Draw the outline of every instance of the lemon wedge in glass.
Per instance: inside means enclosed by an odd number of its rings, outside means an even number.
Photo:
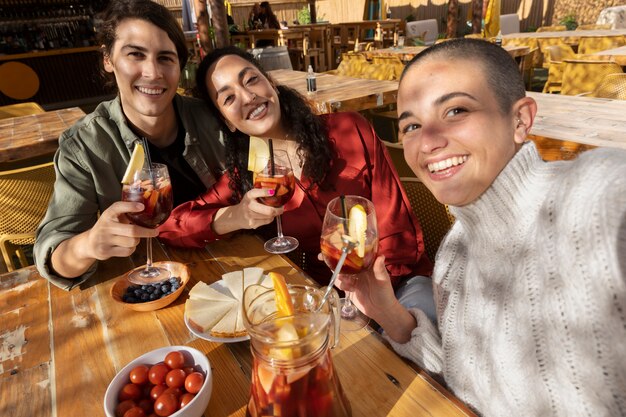
[[[143,169],[145,158],[145,153],[143,145],[141,143],[137,143],[132,153],[129,165],[128,165],[122,180],[122,184],[131,184],[133,181],[136,172],[140,171]]]
[[[365,245],[367,225],[367,214],[363,206],[359,204],[355,204],[350,210],[348,224],[349,234],[353,239],[357,241],[356,251],[358,256],[362,258],[365,256]]]
[[[248,170],[255,172],[255,164],[257,156],[262,157],[269,158],[269,147],[267,143],[262,139],[254,136],[250,136],[249,152],[248,157]]]

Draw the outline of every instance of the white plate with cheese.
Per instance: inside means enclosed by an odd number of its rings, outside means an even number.
[[[249,285],[260,284],[272,289],[271,279],[266,276],[262,268],[247,268],[243,270],[230,272],[223,275],[221,280],[211,284],[199,282],[190,290],[188,299],[185,305],[184,321],[191,333],[200,338],[211,341],[225,343],[239,342],[250,339],[243,324],[241,299],[244,291]]]

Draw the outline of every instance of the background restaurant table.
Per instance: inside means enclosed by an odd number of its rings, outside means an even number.
[[[362,52],[369,61],[376,57],[380,56],[385,57],[398,57],[402,62],[407,62],[414,58],[419,53],[428,48],[428,46],[405,46],[400,48],[396,47],[392,47],[380,49],[374,49]],[[524,55],[531,49],[527,46],[506,45],[502,47],[514,58]]]
[[[219,280],[224,272],[255,266],[282,273],[291,282],[303,282],[307,277],[284,257],[266,254],[258,237],[250,235],[237,235],[230,239],[212,243],[202,250],[181,250],[154,245],[154,259],[183,261],[190,268],[191,278],[184,293],[171,305],[153,312],[136,312],[125,308],[112,300],[110,292],[115,277],[145,262],[145,249],[140,247],[131,258],[121,258],[101,263],[97,272],[83,288],[66,292],[55,287],[39,276],[33,266],[0,276],[0,415],[16,417],[52,416],[91,417],[104,416],[102,402],[107,386],[116,373],[131,360],[150,350],[167,345],[189,345],[205,353],[212,366],[214,381],[211,399],[204,417],[244,416],[249,395],[251,360],[248,342],[222,344],[195,338],[183,323],[184,303],[189,289],[198,281],[210,283]],[[339,346],[333,350],[333,360],[355,417],[388,416],[453,416],[474,415],[456,399],[426,374],[409,365],[384,344],[376,333],[367,328],[354,332],[343,332]]]
[[[612,60],[616,62],[621,66],[626,67],[626,46],[622,46],[617,48],[606,50],[594,53],[593,55],[597,55],[601,56],[605,59]]]
[[[502,35],[503,39],[536,39],[559,38],[568,44],[577,45],[582,37],[602,37],[626,35],[626,29],[613,29],[611,30],[608,29],[604,30],[584,30],[562,31],[529,32],[517,33],[513,33]]]
[[[281,69],[268,72],[278,84],[283,84],[297,90],[315,104],[320,113],[330,113],[338,111],[359,111],[382,106],[396,102],[398,83],[394,81],[384,81],[356,78],[327,74],[317,74],[317,92],[308,95],[306,88],[306,72]]]
[[[85,114],[80,108],[74,107],[60,110],[50,111],[43,113],[0,120],[0,163],[35,157],[55,152],[58,146],[58,139],[61,133],[70,127]]]

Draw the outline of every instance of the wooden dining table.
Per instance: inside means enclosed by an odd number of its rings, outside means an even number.
[[[270,71],[268,72],[276,82],[292,88],[301,93],[315,105],[320,113],[330,113],[338,111],[359,111],[384,106],[396,102],[398,83],[394,81],[384,81],[349,77],[323,73],[316,76],[317,92],[308,94],[306,87],[306,72],[282,69]]]
[[[617,63],[621,66],[626,67],[626,46],[621,46],[621,47],[600,51],[593,54],[594,56],[598,56],[604,59],[615,61]]]
[[[58,139],[61,133],[70,127],[85,114],[79,107],[69,108],[30,115],[4,119],[0,120],[0,163],[41,156],[55,152],[58,146]]]
[[[561,31],[528,32],[506,34],[502,36],[503,40],[510,39],[539,39],[560,38],[566,43],[572,45],[577,45],[582,37],[605,37],[626,35],[626,29],[599,29],[597,30],[583,30]]]
[[[393,47],[378,49],[374,49],[362,52],[369,61],[376,57],[398,57],[403,62],[407,62],[414,58],[419,53],[428,48],[428,46],[405,46],[401,47]],[[511,45],[504,45],[503,48],[514,58],[525,55],[531,49],[527,46]]]
[[[311,283],[308,277],[285,257],[266,253],[259,238],[250,234],[238,234],[227,240],[216,241],[199,250],[174,249],[154,243],[154,259],[184,263],[189,268],[191,276],[183,294],[169,306],[150,312],[133,311],[114,301],[110,294],[113,283],[131,269],[145,263],[145,250],[137,250],[133,256],[101,262],[96,273],[83,285],[68,292],[57,288],[39,275],[33,266],[0,275],[0,415],[16,417],[63,416],[104,416],[103,398],[108,385],[118,371],[136,357],[162,346],[184,345],[196,348],[208,356],[213,374],[213,390],[204,417],[245,416],[250,389],[252,359],[249,342],[223,343],[197,338],[186,327],[183,316],[188,291],[197,282],[217,282],[223,273],[253,266],[283,274],[289,283]],[[332,352],[333,361],[355,417],[388,416],[473,416],[472,412],[428,374],[399,357],[370,326],[356,331],[342,331],[339,344]]]

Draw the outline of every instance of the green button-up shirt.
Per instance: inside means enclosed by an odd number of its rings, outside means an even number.
[[[50,267],[51,254],[61,242],[93,227],[99,214],[121,198],[121,181],[131,156],[135,141],[141,140],[130,128],[123,113],[119,96],[113,100],[101,103],[93,113],[88,114],[60,136],[58,149],[55,155],[56,180],[53,194],[46,215],[38,228],[34,252],[35,261],[40,274],[59,287],[69,290],[85,281],[96,270],[96,264],[80,278],[68,279],[56,275]],[[184,158],[206,187],[210,188],[224,171],[224,148],[219,123],[201,100],[176,95],[175,102],[179,116],[186,132]]]

